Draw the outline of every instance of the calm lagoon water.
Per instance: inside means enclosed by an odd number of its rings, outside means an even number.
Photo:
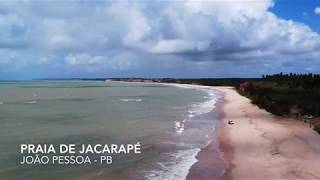
[[[214,108],[222,95],[217,92],[210,90],[199,90],[156,84],[121,83],[113,82],[91,81],[0,81],[0,179],[184,179],[191,165],[196,162],[195,156],[201,148],[213,140],[215,135],[214,130],[218,120]],[[19,165],[20,151],[20,143],[66,144],[70,143],[81,144],[105,144],[116,143],[123,144],[140,142],[142,146],[142,154],[138,155],[115,156],[112,165],[92,165],[82,166],[62,165],[58,166],[50,165]]]

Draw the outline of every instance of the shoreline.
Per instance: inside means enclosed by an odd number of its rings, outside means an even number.
[[[218,179],[225,174],[225,170],[227,171],[228,162],[224,158],[222,150],[219,146],[220,146],[220,129],[223,129],[219,126],[223,126],[221,119],[224,115],[222,108],[224,104],[224,97],[222,96],[220,100],[215,103],[214,107],[212,107],[211,111],[215,111],[217,113],[217,117],[219,121],[215,128],[217,132],[212,132],[212,140],[208,144],[203,147],[200,147],[198,152],[192,156],[196,160],[192,164],[188,165],[186,170],[185,179],[192,180],[207,180]],[[224,94],[224,93],[220,91],[215,89],[211,86],[207,86],[190,84],[166,83],[142,82],[137,82],[115,81],[115,82],[135,84],[163,85],[168,86],[173,86],[179,88],[187,88],[205,91],[209,94],[208,90],[209,91],[213,91],[218,92]],[[213,153],[217,154],[218,152],[219,156],[215,157]]]
[[[201,148],[196,157],[197,161],[189,169],[186,179],[220,179],[224,180],[241,179],[247,180],[292,179],[316,179],[320,180],[320,172],[318,169],[320,165],[320,136],[303,122],[288,118],[276,116],[262,109],[260,109],[247,98],[239,94],[232,87],[214,86],[207,86],[187,84],[155,83],[167,85],[193,88],[198,89],[206,89],[218,91],[224,94],[223,98],[223,102],[216,106],[219,114],[220,124],[217,128],[219,149],[221,152],[221,157],[228,165],[224,173],[217,178],[217,174],[213,174],[212,171],[217,165],[211,153],[213,152],[212,143],[205,147]],[[232,120],[235,124],[229,125],[228,120]]]
[[[228,169],[221,179],[258,179],[262,180],[273,179],[320,179],[320,171],[318,170],[320,163],[320,137],[316,132],[309,128],[307,124],[290,118],[279,117],[271,114],[251,103],[249,99],[237,93],[234,89],[227,87],[211,87],[224,93],[224,101],[222,109],[224,115],[221,122],[223,124],[220,129],[220,149],[224,153],[223,157],[229,165]],[[233,121],[233,125],[228,124],[229,119]]]
[[[227,166],[224,173],[223,174],[219,179],[224,180],[233,180],[232,173],[232,169],[233,169],[235,165],[232,162],[232,161],[234,157],[234,150],[232,146],[231,146],[229,134],[230,134],[229,130],[226,124],[224,124],[223,120],[225,117],[225,113],[223,110],[223,106],[224,106],[226,102],[225,98],[224,101],[219,107],[219,112],[221,115],[221,119],[220,125],[218,130],[218,134],[219,148],[222,153],[222,157],[221,157],[225,162],[227,165]]]
[[[214,160],[210,152],[212,152],[212,144],[202,148],[196,157],[198,161],[190,167],[187,179],[214,179],[231,180],[236,179],[253,180],[286,179],[291,180],[293,179],[320,180],[320,172],[318,168],[320,165],[320,136],[304,123],[291,118],[279,117],[268,112],[251,103],[251,100],[241,95],[232,87],[218,87],[195,85],[187,85],[185,86],[196,88],[211,89],[224,93],[223,102],[217,106],[217,111],[220,115],[221,119],[220,125],[217,127],[218,133],[219,149],[222,154],[222,158],[228,165],[224,173],[218,178],[211,171],[215,165]],[[233,121],[233,125],[228,124],[229,119]]]
[[[215,127],[216,127],[217,132],[213,131],[211,135],[212,139],[208,144],[200,148],[198,153],[193,157],[197,160],[188,168],[186,176],[186,180],[208,180],[217,179],[225,173],[221,170],[227,169],[227,162],[221,157],[222,152],[220,148],[218,148],[220,143],[219,141],[220,131],[222,124],[220,120],[223,117],[222,106],[224,104],[223,99],[223,95],[214,105],[215,107],[210,111],[214,111],[217,115],[219,122]],[[213,89],[209,86],[195,85],[185,84],[163,83],[159,84],[173,86],[181,88],[188,88],[202,90],[208,92],[213,91],[221,93],[221,92]]]
[[[221,176],[224,176],[225,172],[228,168],[228,163],[224,159],[223,150],[220,146],[221,142],[220,138],[223,128],[220,127],[224,125],[220,121],[224,114],[222,110],[223,101],[223,97],[216,103],[215,107],[217,108],[213,109],[214,113],[217,113],[217,117],[220,122],[214,127],[216,127],[214,132],[212,132],[212,140],[209,144],[204,147],[200,148],[200,150],[196,156],[197,162],[196,162],[189,168],[189,172],[186,178],[188,180],[205,180],[220,179]],[[218,154],[220,156],[214,156],[213,154],[217,155]]]

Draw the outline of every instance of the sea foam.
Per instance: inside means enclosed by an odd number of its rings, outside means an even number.
[[[216,106],[217,101],[219,98],[220,97],[219,94],[216,93],[216,91],[207,89],[202,89],[200,90],[206,91],[208,95],[203,97],[206,99],[208,99],[208,101],[203,102],[194,104],[191,106],[191,110],[189,110],[189,116],[191,116],[203,114],[208,113],[213,110]]]
[[[39,102],[35,101],[27,101],[23,103],[27,104],[37,104]]]
[[[129,99],[125,98],[121,99],[120,100],[120,101],[125,102],[140,102],[143,100],[139,98],[136,98],[138,99],[132,98],[130,99],[129,97]]]
[[[194,149],[185,150],[181,150],[171,155],[172,161],[171,163],[165,163],[167,164],[162,163],[158,163],[161,169],[157,170],[149,171],[146,175],[145,177],[150,180],[160,180],[164,179],[185,180],[189,172],[189,168],[195,163],[197,162],[196,155],[200,152],[200,148],[192,148]]]
[[[165,179],[169,179],[182,180],[186,178],[192,165],[198,161],[196,157],[199,152],[201,147],[192,147],[189,149],[180,150],[172,155],[173,159],[170,163],[159,163],[161,168],[157,170],[149,171],[145,178],[155,180]],[[206,101],[194,104],[189,107],[188,114],[188,118],[190,119],[196,116],[207,113],[211,112],[216,106],[217,101],[221,97],[219,93],[214,90],[209,89],[205,88],[200,88],[197,90],[206,91],[207,95],[203,97]],[[185,125],[188,119],[185,119],[181,121],[175,121],[174,126],[175,132],[179,135],[185,131],[186,127]],[[188,85],[175,85],[176,87],[183,88],[195,88]],[[202,147],[204,147],[210,144],[211,140],[207,141]],[[216,130],[214,124],[212,127],[212,131]],[[210,137],[205,137],[208,138]]]

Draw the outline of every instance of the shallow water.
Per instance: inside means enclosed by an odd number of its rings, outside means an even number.
[[[195,155],[215,136],[214,128],[218,121],[215,113],[212,109],[221,96],[218,92],[175,87],[157,84],[142,84],[90,81],[22,81],[10,82],[0,82],[0,142],[1,146],[0,157],[0,179],[103,179],[107,177],[113,179],[177,179],[184,179],[191,165],[196,162]],[[35,143],[57,144],[64,143],[86,144],[135,143],[139,141],[142,145],[142,155],[119,155],[115,157],[112,165],[68,166],[19,165],[18,161],[21,143]]]

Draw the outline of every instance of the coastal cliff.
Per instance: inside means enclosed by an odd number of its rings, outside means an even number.
[[[319,92],[315,90],[316,88],[316,83],[313,83],[313,87],[299,86],[289,86],[288,84],[293,82],[288,80],[285,84],[284,81],[274,81],[266,79],[258,82],[252,81],[241,83],[237,89],[240,94],[245,96],[249,98],[253,104],[255,104],[261,108],[273,114],[280,116],[289,117],[309,123],[310,127],[311,127],[319,133],[320,133],[320,97]]]

